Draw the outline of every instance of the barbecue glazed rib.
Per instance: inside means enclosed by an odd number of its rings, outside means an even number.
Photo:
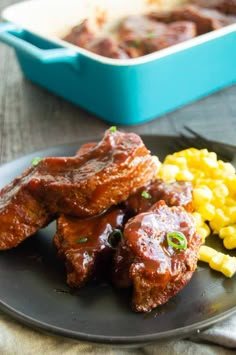
[[[131,216],[137,215],[137,214],[148,211],[156,202],[163,199],[168,206],[180,206],[184,207],[187,211],[191,212],[193,210],[192,203],[192,186],[191,182],[183,181],[176,181],[171,183],[167,183],[161,179],[156,179],[151,181],[144,186],[138,189],[134,194],[130,195],[124,203],[125,208],[127,209]]]
[[[42,159],[37,166],[31,166],[20,176],[0,191],[0,250],[14,247],[60,214],[64,214],[81,217],[86,217],[98,214],[118,203],[125,200],[128,196],[150,180],[154,178],[158,171],[160,164],[156,157],[152,157],[139,136],[132,133],[123,133],[116,131],[107,130],[102,140],[94,146],[89,146],[74,157],[55,157]]]
[[[53,241],[60,258],[64,259],[67,272],[67,282],[70,287],[77,288],[81,287],[91,279],[96,278],[104,278],[109,277],[109,270],[111,270],[112,258],[114,254],[114,248],[119,241],[114,240],[116,237],[116,232],[119,237],[119,231],[123,229],[125,215],[124,211],[118,208],[112,208],[112,209],[98,216],[90,218],[84,219],[62,216],[57,219],[57,231]]]
[[[198,252],[201,242],[200,236],[196,233],[194,221],[191,215],[180,206],[176,207],[168,207],[164,201],[160,201],[147,212],[142,213],[130,219],[126,224],[124,230],[124,236],[116,252],[113,273],[113,281],[115,286],[120,287],[133,287],[133,294],[132,305],[134,310],[141,312],[149,311],[159,305],[166,303],[168,299],[180,291],[191,278],[197,264]],[[173,231],[183,233],[187,240],[187,249],[176,249],[167,243],[167,233]]]
[[[150,17],[159,21],[166,23],[171,23],[175,21],[191,21],[195,23],[197,27],[197,34],[199,35],[213,31],[236,22],[236,17],[231,16],[227,16],[220,12],[214,9],[206,8],[207,6],[203,8],[193,5],[188,5],[166,12],[154,12],[150,14]]]
[[[191,2],[200,6],[211,8],[215,9],[223,13],[230,15],[236,15],[236,0],[207,0],[209,1],[203,0],[192,0]]]
[[[69,286],[78,288],[84,285],[86,282],[95,277],[104,276],[110,273],[114,251],[108,237],[112,237],[112,233],[115,229],[115,238],[117,232],[119,238],[119,230],[123,230],[125,224],[131,215],[135,215],[148,210],[156,201],[163,199],[167,204],[174,205],[182,205],[186,208],[191,209],[192,195],[192,185],[188,182],[175,182],[170,185],[159,179],[152,181],[140,188],[118,207],[114,207],[105,213],[86,219],[74,218],[66,216],[59,217],[57,221],[57,231],[54,240],[54,244],[58,252],[58,256],[64,259],[67,271],[67,282]],[[150,198],[146,198],[141,195],[143,191],[149,194]],[[115,240],[113,247],[117,247],[119,240]],[[84,145],[81,149],[88,149]]]
[[[174,22],[170,24],[166,24],[163,22],[156,21],[147,16],[139,15],[132,15],[134,16],[129,16],[122,21],[118,29],[120,41],[120,45],[127,53],[129,57],[133,58],[148,54],[171,46],[192,38],[197,35],[196,26],[193,22],[185,21]]]

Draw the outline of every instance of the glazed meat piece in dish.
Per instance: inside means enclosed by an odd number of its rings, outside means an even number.
[[[131,215],[135,215],[140,213],[145,212],[151,208],[156,202],[163,199],[168,206],[183,206],[187,211],[192,211],[192,185],[190,182],[182,181],[176,181],[172,183],[167,183],[161,179],[157,179],[150,182],[144,186],[140,188],[125,201],[124,205]]]
[[[130,16],[122,21],[118,30],[121,43],[123,47],[130,57],[134,58],[160,50],[194,37],[196,36],[196,25],[192,22],[182,21],[169,24],[162,23],[151,19],[147,16]]]
[[[196,232],[193,217],[182,207],[169,207],[162,201],[160,201],[147,212],[142,213],[130,219],[126,224],[124,230],[124,235],[115,255],[113,278],[114,285],[118,287],[133,287],[133,292],[132,305],[135,311],[149,311],[159,305],[166,303],[169,298],[173,296],[182,289],[191,278],[196,268],[199,248],[201,243],[201,238]],[[183,233],[187,242],[187,249],[177,249],[168,243],[167,238],[167,234],[174,231]]]
[[[95,24],[95,23],[88,19],[86,19],[78,25],[72,28],[72,29],[63,39],[68,42],[82,48],[86,48],[88,43],[96,38],[96,34],[98,30],[98,28]]]
[[[99,27],[91,20],[86,19],[82,23],[77,26],[73,27],[72,30],[62,39],[72,44],[86,49],[90,51],[101,55],[107,57],[119,59],[124,59],[129,57],[119,46],[117,42],[112,39],[108,37],[100,38],[99,31]]]
[[[120,59],[134,58],[152,53],[182,42],[202,34],[236,23],[236,0],[212,0],[208,1],[198,0],[192,0],[190,4],[184,5],[168,11],[157,11],[144,14],[127,16],[114,23],[112,29],[104,31],[105,18],[101,23],[87,19],[83,21],[80,25],[74,27],[67,36],[63,38],[66,41],[100,55],[111,58]]]
[[[125,214],[123,210],[116,208],[114,208],[100,215],[90,218],[84,219],[62,216],[57,219],[57,232],[54,238],[54,243],[58,252],[58,256],[64,259],[67,271],[67,281],[68,285],[74,288],[78,288],[82,286],[91,279],[96,278],[103,279],[109,276],[109,272],[112,259],[116,245],[119,241],[120,234],[120,230],[123,229]]]
[[[103,56],[118,59],[125,59],[129,58],[126,52],[121,48],[119,46],[117,42],[110,38],[106,37],[107,38],[100,38],[93,41],[87,45],[86,49],[94,53],[99,54]]]
[[[44,158],[36,166],[32,166],[10,184],[0,191],[0,249],[7,249],[15,246],[60,214],[72,215],[82,217],[95,215],[124,200],[137,189],[155,177],[161,164],[156,157],[152,157],[139,136],[132,133],[113,132],[108,130],[100,142],[74,157],[62,157]]]
[[[167,12],[161,12],[151,13],[150,16],[151,18],[167,23],[171,23],[174,21],[191,21],[195,23],[197,27],[197,34],[199,35],[218,29],[236,22],[236,18],[228,16],[226,16],[218,11],[213,9],[209,9],[203,8],[193,5],[186,5],[186,6]]]
[[[232,15],[236,15],[236,0],[207,0],[209,1],[203,0],[192,0],[193,3],[203,7],[212,8],[216,9],[223,13]]]
[[[150,37],[154,36],[156,37],[162,35],[166,28],[165,23],[160,23],[152,19],[147,16],[141,15],[132,15],[134,16],[129,16],[122,20],[118,28],[118,33],[120,41],[123,42],[131,43],[137,40],[144,40]]]

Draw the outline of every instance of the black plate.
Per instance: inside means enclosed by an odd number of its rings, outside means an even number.
[[[45,229],[41,230],[33,237],[28,239],[15,249],[0,253],[0,308],[20,321],[32,327],[48,332],[76,339],[102,343],[123,344],[141,344],[168,338],[183,337],[208,326],[232,314],[236,309],[236,285],[235,278],[229,279],[209,269],[206,265],[199,263],[198,268],[189,284],[165,305],[157,308],[148,314],[139,314],[132,311],[129,305],[130,296],[129,291],[118,292],[109,285],[90,285],[73,294],[65,283],[65,269],[57,257],[51,241],[55,231],[55,223]],[[21,158],[0,167],[0,183],[2,187],[24,170],[35,156],[52,156],[73,155],[81,143],[44,150]],[[171,151],[170,147],[171,137],[159,136],[145,136],[144,140],[149,149],[161,159]],[[218,248],[223,248],[218,237],[213,241],[218,242]]]

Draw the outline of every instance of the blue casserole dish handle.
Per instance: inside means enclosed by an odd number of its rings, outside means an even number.
[[[4,22],[0,24],[0,41],[1,41],[9,45],[15,49],[29,55],[42,63],[46,64],[57,63],[67,63],[71,65],[76,69],[78,69],[78,59],[79,53],[74,52],[68,48],[58,47],[60,48],[46,49],[42,49],[24,39],[24,34],[25,30],[21,29],[15,25],[11,23],[6,22],[5,24]]]

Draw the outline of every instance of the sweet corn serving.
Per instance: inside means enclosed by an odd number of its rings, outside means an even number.
[[[191,181],[193,188],[193,206],[194,210],[193,215],[195,219],[198,233],[200,234],[204,243],[206,237],[210,235],[212,232],[222,238],[225,248],[230,249],[236,248],[236,180],[235,169],[232,164],[217,160],[217,156],[214,152],[210,152],[206,149],[189,148],[167,156],[164,161],[157,176],[170,183],[176,180],[180,180]],[[212,269],[218,270],[228,277],[231,277],[236,271],[236,258],[219,252],[204,245],[200,247],[199,259],[208,263]]]

